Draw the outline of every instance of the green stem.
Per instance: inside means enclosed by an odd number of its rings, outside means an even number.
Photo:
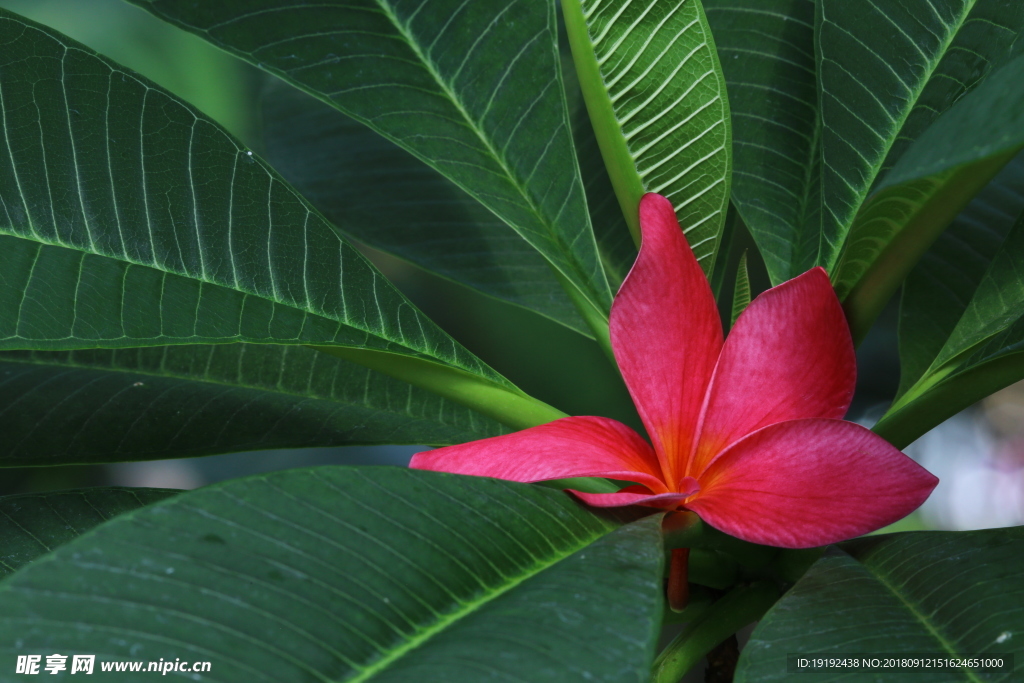
[[[636,247],[640,247],[640,233],[638,209],[639,202],[644,193],[644,187],[614,111],[611,99],[603,80],[580,0],[562,0],[562,8],[573,59],[584,100],[610,180]]]
[[[460,370],[427,360],[380,351],[342,347],[315,346],[317,350],[351,361],[419,387],[461,404],[515,429],[523,429],[566,417],[565,413],[516,389],[507,388]]]
[[[655,660],[652,670],[652,683],[676,683],[717,645],[746,625],[760,619],[779,597],[779,590],[773,581],[760,581],[735,588],[715,603],[697,620],[684,629]]]

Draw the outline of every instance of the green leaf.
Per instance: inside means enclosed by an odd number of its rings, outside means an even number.
[[[733,300],[730,326],[734,326],[737,319],[746,307],[750,304],[751,298],[751,293],[749,277],[747,267],[747,253],[745,250],[741,256],[738,266],[733,294]]]
[[[858,211],[885,172],[895,167],[903,154],[938,117],[1012,55],[1011,49],[1024,23],[1024,6],[999,0],[915,0],[899,4],[873,4],[867,7],[841,0],[820,0],[817,22],[817,59],[821,98],[822,210],[818,263],[832,272]]]
[[[984,348],[964,363],[963,368],[948,375],[939,377],[911,400],[904,400],[893,406],[871,430],[898,448],[904,448],[929,430],[994,392],[1024,379],[1024,351],[1019,340],[1024,339],[1024,328],[1019,322],[1006,333],[1018,341],[1006,344],[997,336],[991,345],[995,350]]]
[[[729,197],[731,158],[730,114],[724,79],[711,33],[699,1],[642,0],[638,2],[605,3],[600,0],[562,0],[568,35],[585,101],[612,184],[635,241],[639,242],[637,206],[644,192],[656,192],[670,199],[690,244],[707,275],[712,273]]]
[[[1024,215],[1024,157],[1018,157],[976,198],[924,256],[905,284],[901,309],[900,332],[901,383],[896,400],[874,429],[897,446],[907,445],[929,429],[991,393],[1024,378],[1024,306],[1018,274]]]
[[[1018,85],[1024,80],[1024,60],[1023,56],[1013,60],[960,100],[921,135],[884,179],[875,194],[857,216],[833,280],[840,298],[846,299],[845,305],[855,339],[862,337],[923,253],[950,222],[1024,145],[1024,93]]]
[[[179,492],[175,490],[144,488],[107,487],[55,492],[0,496],[0,580],[5,578],[23,566],[113,517],[162,500]]]
[[[346,4],[298,4],[285,0],[264,0],[256,7],[248,0],[197,3],[186,0],[131,0],[152,13],[203,38],[326,101],[401,146],[448,177],[518,231],[526,241],[539,251],[606,323],[612,297],[601,268],[573,149],[559,68],[555,9],[550,2],[468,3],[457,0],[437,0],[431,3],[367,0]]]
[[[818,251],[820,196],[820,130],[814,49],[814,0],[702,0],[715,40],[727,84],[732,120],[733,152],[732,199],[755,240],[773,284],[779,284],[813,267]]]
[[[276,79],[265,87],[262,111],[268,160],[319,210],[352,237],[434,273],[492,296],[537,312],[588,336],[592,335],[552,271],[549,263],[515,231],[449,180],[401,148],[328,105]]]
[[[159,88],[55,32],[0,9],[0,129],[0,349],[57,349],[136,346],[235,341],[335,345],[408,356],[452,371],[429,388],[445,395],[447,382],[475,381],[488,390],[532,402],[426,318],[269,167],[206,117]],[[49,106],[36,107],[37,98],[45,98]],[[516,415],[501,418],[520,425]]]
[[[62,352],[0,352],[0,466],[26,466],[171,458],[270,448],[396,443],[446,445],[498,435],[509,431],[498,423],[446,399],[355,364],[304,347],[277,345],[224,344]]]
[[[915,267],[905,282],[901,301],[899,339],[901,372],[899,397],[919,381],[941,353],[967,309],[1020,214],[1024,212],[1024,154],[1010,163],[970,204],[939,237]]]
[[[0,159],[4,277],[0,339],[5,347],[70,348],[77,346],[126,346],[204,341],[252,341],[345,343],[446,359],[460,367],[478,365],[426,320],[280,178],[212,122],[163,91],[53,31],[1,11],[0,38],[4,43],[0,108],[4,125]],[[54,105],[39,109],[32,103],[45,95]],[[428,354],[434,345],[448,348],[438,354]]]
[[[760,622],[743,651],[736,672],[736,683],[793,680],[787,670],[787,655],[890,654],[933,654],[938,656],[1020,654],[1019,636],[1024,628],[1024,583],[1020,581],[1019,559],[1024,549],[1024,527],[966,532],[915,532],[868,537],[844,544],[819,560],[785,597],[774,606]],[[854,673],[839,669],[814,673],[814,681],[872,680],[881,683],[919,680],[916,674],[895,670]],[[982,674],[970,669],[952,669],[940,679],[952,681],[1012,680],[1006,673]],[[921,680],[939,680],[935,671],[928,671]]]
[[[1024,213],[1017,220],[1000,247],[957,324],[925,374],[932,374],[985,341],[1008,328],[1024,314],[1024,282],[1020,277],[1024,262]]]
[[[568,38],[563,31],[560,37],[564,81],[573,137],[596,240],[605,272],[613,291],[618,290],[635,261],[638,251],[629,227],[617,199],[583,96],[572,58]]]
[[[627,525],[592,513],[562,491],[508,482],[404,469],[322,467],[253,477],[200,489],[104,524],[0,584],[0,651],[39,652],[96,653],[99,660],[165,660],[212,661],[210,681],[476,681],[482,679],[536,681],[643,681],[647,679],[662,615],[660,515]]]
[[[714,296],[717,302],[721,298],[729,265],[734,259],[734,255],[739,249],[742,242],[742,235],[747,230],[735,206],[730,204],[722,234],[720,238],[719,251],[716,261],[718,265],[709,281]]]

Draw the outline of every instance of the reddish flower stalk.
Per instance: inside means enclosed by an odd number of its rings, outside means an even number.
[[[604,417],[568,417],[520,432],[416,454],[411,467],[528,482],[590,475],[636,482],[617,493],[596,494],[572,492],[586,503],[600,507],[634,505],[695,511],[704,521],[729,534],[754,543],[793,548],[814,547],[862,535],[900,519],[920,506],[939,480],[871,431],[843,419],[854,392],[856,368],[850,331],[824,269],[815,268],[758,296],[742,314],[726,341],[710,286],[684,237],[668,199],[648,193],[639,204],[643,248],[617,295],[611,311],[610,329],[613,352],[653,445],[619,422]]]
[[[689,596],[688,575],[688,562],[690,549],[686,548],[676,548],[671,550],[669,565],[669,570],[666,590],[668,605],[675,611],[682,611],[687,605]]]

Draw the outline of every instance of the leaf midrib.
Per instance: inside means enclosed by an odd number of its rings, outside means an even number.
[[[645,101],[620,114],[616,103],[640,82],[678,40],[695,27],[700,31],[700,41],[674,70],[670,81],[697,52],[708,51],[715,55],[713,38],[702,7],[696,9],[697,16],[682,29],[659,56],[644,58],[650,62],[643,72],[613,96],[612,90],[636,65],[656,34],[671,20],[677,18],[683,9],[683,4],[670,11],[628,62],[606,68],[605,63],[623,41],[639,24],[639,20],[631,24],[602,57],[598,56],[611,28],[617,24],[632,0],[628,0],[606,24],[601,35],[593,36],[590,17],[601,8],[601,2],[594,2],[588,10],[584,10],[584,2],[580,3],[585,29],[582,33],[589,43],[596,68],[595,73],[611,117],[607,124],[618,133],[614,144],[620,146],[632,164],[633,179],[642,191],[663,191],[699,164],[728,149],[731,144],[731,133],[724,146],[718,147],[703,156],[684,171],[657,189],[649,188],[646,177],[675,155],[676,150],[641,172],[639,163],[642,156],[653,146],[661,144],[667,132],[637,150],[632,140],[639,132],[667,116],[670,110],[666,110],[644,121],[641,126],[627,134],[624,126],[637,114],[645,112],[664,86]],[[708,76],[713,76],[717,97],[703,104],[683,122],[674,124],[674,130],[717,102],[722,108],[727,99],[724,74],[716,62],[711,69],[692,82],[677,102],[687,99],[694,88]],[[727,176],[725,198],[716,212],[683,229],[685,235],[717,215],[723,215],[728,202],[728,188],[729,180]],[[721,181],[715,181],[676,207],[680,209],[708,192]],[[685,148],[699,141],[721,122],[717,122],[686,143]],[[709,241],[717,241],[722,237],[720,228],[717,233],[689,246],[694,248]],[[717,255],[717,248],[697,257],[698,263],[710,257],[713,264]],[[640,17],[645,17],[655,3],[651,2]]]
[[[28,366],[90,371],[156,378],[201,384],[212,387],[218,387],[233,391],[249,391],[272,396],[283,396],[304,401],[314,401],[328,404],[337,408],[356,408],[418,421],[428,421],[432,419],[437,423],[466,432],[473,432],[471,428],[460,426],[453,420],[444,421],[441,417],[430,418],[424,414],[418,414],[388,407],[382,407],[354,399],[344,399],[320,393],[302,393],[296,390],[289,390],[276,386],[272,388],[249,383],[245,384],[233,384],[229,381],[201,376],[189,376],[182,374],[163,373],[152,370],[102,366],[71,362],[49,362],[32,358],[19,359],[8,356],[0,350],[0,363],[15,363]],[[480,413],[445,396],[430,391],[431,397],[443,402],[449,407],[468,410],[473,417],[479,417]],[[420,441],[408,441],[409,445],[423,445]],[[114,349],[114,351],[125,351],[130,349]],[[388,441],[399,445],[400,441]],[[265,346],[261,344],[250,344],[254,346]],[[374,371],[366,368],[367,373]]]
[[[395,13],[388,0],[377,0],[382,11],[395,27],[438,85],[445,96],[463,118],[467,127],[485,147],[488,154],[498,165],[518,195],[525,200],[529,211],[555,243],[560,243],[558,232],[550,222],[543,217],[531,194],[523,187],[503,156],[499,154],[492,142],[475,123],[461,102],[428,55],[421,50],[419,43]],[[581,282],[587,282],[587,277],[582,273],[575,257],[570,256],[569,261],[572,265],[576,278]],[[601,311],[600,306],[592,298],[593,292],[584,292],[588,301],[596,310]],[[460,180],[452,178],[455,183],[472,196],[477,197],[476,193],[464,186]],[[569,130],[569,123],[563,106],[562,115],[565,130]],[[555,269],[559,269],[556,265],[542,253]],[[515,3],[510,3],[499,14],[503,13]],[[501,221],[506,222],[502,216],[495,214]],[[571,251],[566,251],[567,255],[571,255]]]
[[[198,383],[238,390],[257,391],[269,394],[281,395],[308,400],[317,400],[334,404],[367,407],[365,403],[337,399],[323,394],[303,393],[293,390],[287,390],[277,386],[272,388],[250,383],[243,383],[234,384],[227,380],[220,380],[203,376],[193,376],[181,374],[167,373],[152,370],[96,365],[72,361],[64,362],[56,361],[50,362],[33,358],[18,359],[7,356],[6,352],[0,351],[0,363],[9,363],[50,368],[67,368],[125,375],[150,377]],[[390,410],[377,411],[403,415],[408,414]],[[131,347],[117,351],[135,350]],[[443,397],[437,396],[439,400],[449,401]],[[178,348],[185,348],[191,345],[182,345]],[[74,353],[58,351],[54,353]]]
[[[410,346],[405,334],[401,332],[401,339],[389,339],[381,335],[380,330],[375,330],[357,320],[349,320],[343,310],[340,314],[305,307],[297,301],[292,302],[281,300],[274,278],[273,268],[268,269],[273,295],[238,286],[236,274],[234,283],[211,281],[205,272],[198,275],[186,272],[184,268],[174,269],[158,262],[155,253],[150,263],[134,258],[127,251],[120,254],[109,253],[109,249],[97,249],[94,238],[86,222],[86,233],[90,242],[89,246],[61,243],[59,231],[55,231],[53,239],[42,237],[35,228],[17,173],[17,165],[9,144],[9,136],[5,135],[13,171],[25,210],[25,214],[31,236],[15,233],[13,223],[7,227],[0,225],[0,234],[38,244],[68,249],[169,274],[254,297],[301,312],[305,315],[315,315],[337,325],[361,332],[388,345],[394,344],[404,349],[411,358],[430,358],[425,350]],[[46,28],[19,21],[16,15],[5,15],[1,17],[38,32],[62,47],[65,51],[74,50],[96,59],[113,74],[118,74],[131,79],[143,87],[147,96],[151,92],[158,93],[193,116],[194,121],[206,121],[234,147],[237,155],[248,150],[219,126],[208,120],[190,104],[158,88],[152,86],[134,73],[123,68],[91,49],[65,42],[65,36]],[[305,223],[313,216],[318,219],[321,226],[338,240],[339,245],[346,247],[358,258],[362,258],[373,279],[373,288],[376,295],[376,278],[380,276],[374,266],[343,238],[340,231],[328,221],[300,194],[271,167],[258,157],[249,152],[249,157],[268,175],[271,184],[278,182],[306,212]],[[507,381],[485,365],[476,368],[462,363],[456,358],[437,358],[444,365],[461,369],[500,386],[506,385]],[[0,120],[6,128],[6,110],[0,93]],[[234,249],[229,248],[233,266],[235,256]],[[407,305],[413,306],[404,296],[398,293]],[[188,165],[188,172],[193,172],[191,158]],[[303,270],[303,287],[308,287]],[[307,297],[305,304],[311,306],[313,302]],[[229,220],[228,230],[230,235],[232,224]],[[151,218],[147,207],[146,218]],[[144,187],[143,200],[147,199]],[[203,244],[199,242],[201,255]],[[76,174],[79,168],[74,163]],[[142,163],[146,160],[143,154]]]
[[[489,604],[528,580],[566,559],[610,533],[610,529],[601,534],[597,535],[564,554],[546,562],[536,564],[505,584],[472,601],[461,603],[457,610],[445,614],[432,624],[421,630],[384,656],[360,671],[353,677],[344,679],[345,683],[363,683],[389,667],[408,653],[421,646],[435,636],[456,624],[464,618],[477,612],[480,608]]]
[[[978,0],[968,0],[961,15],[949,26],[954,27],[947,34],[947,39],[941,42],[935,59],[928,62],[916,87],[910,89],[910,96],[907,100],[909,104],[903,110],[898,118],[894,120],[894,133],[884,144],[884,153],[880,154],[876,162],[869,164],[871,182],[862,190],[858,190],[859,208],[850,215],[843,227],[848,230],[852,228],[858,215],[864,208],[866,199],[879,176],[879,172],[911,113],[915,108],[924,90],[930,82],[936,70],[949,50],[976,4]],[[826,241],[824,230],[819,239],[819,254],[823,253],[823,247]],[[824,3],[820,4],[822,21],[826,21],[841,29],[840,25],[824,18]],[[837,249],[833,262],[827,265],[832,268],[838,261],[841,250]],[[823,187],[822,198],[823,208],[827,208],[830,214],[835,215],[831,208],[825,206],[825,193]],[[820,63],[825,60],[823,54],[818,62],[818,81],[820,86]],[[875,55],[873,51],[864,46],[869,53]],[[896,24],[890,18],[890,23]]]
[[[951,348],[955,349],[956,345],[951,346],[954,336],[963,324],[971,307],[977,300],[978,289],[988,281],[992,268],[992,262],[979,282],[946,340],[927,368],[918,379],[904,394],[908,394],[920,385],[927,383],[933,384],[938,380],[932,379],[941,372],[939,380],[963,368],[964,364],[973,354],[999,335],[1007,331],[1021,316],[1009,320],[1005,320],[1003,324],[985,334],[957,351],[950,351]],[[1005,239],[994,259],[998,258],[1006,243]],[[958,342],[963,345],[962,337]]]
[[[259,299],[297,311],[307,316],[316,316],[337,325],[357,330],[386,344],[398,344],[398,342],[382,337],[375,331],[349,320],[343,320],[323,312],[308,310],[292,302],[282,300],[254,290],[237,287],[203,278],[187,272],[180,272],[155,262],[150,263],[130,258],[128,254],[114,254],[101,251],[90,251],[80,246],[42,237],[28,237],[0,226],[0,235],[43,246],[70,250],[89,256],[108,259],[137,267],[149,269],[164,274],[223,289]],[[430,358],[419,350],[400,344],[410,357],[424,359]],[[476,375],[476,370],[455,365],[440,357],[437,361]],[[317,341],[322,345],[338,345],[332,341]],[[478,376],[494,382],[482,374]],[[187,342],[187,346],[198,342]]]
[[[816,183],[820,183],[823,176],[821,165],[817,165],[817,170],[815,174],[815,162],[820,161],[822,124],[820,101],[816,95],[815,104],[814,127],[808,148],[807,159],[804,169],[804,177],[797,216],[799,221],[795,227],[801,238],[808,227],[814,229],[813,225],[809,226],[808,217],[811,205],[812,185]],[[804,262],[799,257],[806,258],[806,254],[798,253],[796,258],[790,258],[788,278],[796,277],[799,273],[795,272],[794,266]],[[798,239],[795,244],[790,245],[798,247],[804,243],[803,239]],[[818,254],[821,249],[821,237],[819,236]],[[815,254],[815,261],[819,257]]]
[[[896,586],[889,582],[883,573],[863,562],[859,562],[877,582],[893,595],[913,617],[917,621],[921,624],[929,635],[952,657],[961,657],[962,653],[958,652],[950,641],[945,638],[936,625],[932,624],[921,610],[913,603],[897,590]],[[966,676],[966,680],[976,683],[985,683],[977,677],[971,669],[967,668],[959,669]]]
[[[544,218],[532,195],[526,190],[492,142],[476,124],[454,91],[412,34],[395,12],[389,0],[375,0],[381,12],[398,32],[432,78],[446,99],[462,117],[464,126],[481,142],[487,154],[497,165],[517,195],[526,202],[525,207],[550,240],[557,244],[562,244],[559,233],[554,224]],[[606,320],[607,316],[599,301],[601,292],[597,292],[586,286],[589,277],[571,250],[565,249],[565,264],[571,267],[573,286],[581,291],[589,304]],[[370,122],[343,109],[327,95],[291,78],[285,70],[260,63],[260,68],[274,74],[288,82],[397,143],[392,136],[385,134]],[[171,22],[207,35],[212,43],[228,51],[252,57],[252,53],[225,45],[210,33],[216,26],[204,28],[165,16]],[[479,193],[464,184],[460,177],[443,175],[480,202]],[[425,156],[417,149],[400,144],[402,148],[436,170],[432,159]],[[485,203],[480,203],[505,224],[518,231],[511,223]],[[542,251],[538,249],[540,255],[561,273],[564,267],[558,265]],[[563,105],[562,117],[565,130],[570,130],[567,114]],[[555,64],[558,85],[562,84],[557,60]],[[589,222],[589,214],[584,211],[585,219]],[[598,273],[603,280],[603,269]]]

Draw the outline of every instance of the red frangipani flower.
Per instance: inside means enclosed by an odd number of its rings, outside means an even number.
[[[617,294],[611,312],[610,329],[613,352],[654,447],[626,425],[604,417],[568,417],[520,432],[416,454],[411,467],[525,482],[591,476],[636,482],[616,494],[573,493],[588,504],[601,507],[636,505],[693,511],[713,527],[746,541],[789,548],[814,547],[858,536],[900,519],[920,506],[939,480],[873,432],[842,419],[850,404],[855,386],[855,356],[849,329],[825,270],[817,267],[758,296],[743,312],[725,341],[713,293],[679,226],[669,200],[650,193],[639,203],[642,245],[637,261]]]

